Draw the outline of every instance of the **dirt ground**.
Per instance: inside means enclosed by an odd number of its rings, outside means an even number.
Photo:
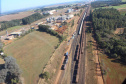
[[[92,49],[93,47],[93,54],[95,57],[96,68],[96,72],[97,84],[104,84],[103,81],[101,70],[101,66],[100,65],[98,53],[99,51],[98,52],[96,41],[93,39],[92,38],[93,45]]]
[[[26,11],[28,12],[21,12],[16,14],[12,14],[3,16],[0,17],[0,22],[3,21],[10,21],[16,19],[21,19],[30,15],[34,14],[36,12],[30,11]]]
[[[115,32],[114,30],[114,34],[123,34],[124,30],[124,28],[117,28]]]
[[[4,59],[0,58],[0,64],[4,64],[5,63]]]
[[[30,33],[23,37],[13,42],[12,43],[5,46],[4,49],[5,54],[7,54],[9,56],[14,56],[12,57],[16,58],[17,62],[19,65],[22,71],[22,78],[23,76],[25,80],[25,84],[36,84],[37,81],[43,69],[48,62],[50,58],[55,50],[55,48],[57,45],[59,41],[59,39],[54,36],[51,36],[51,35],[44,32],[35,31],[31,33]]]

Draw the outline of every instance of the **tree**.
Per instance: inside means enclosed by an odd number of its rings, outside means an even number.
[[[45,78],[47,81],[49,77],[50,77],[49,72],[45,72],[40,75],[41,78]]]
[[[1,69],[3,70],[0,70],[0,83],[5,83],[6,77],[7,75],[7,71],[9,70],[5,69]]]

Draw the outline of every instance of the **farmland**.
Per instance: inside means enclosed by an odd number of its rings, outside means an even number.
[[[15,14],[5,15],[0,17],[0,22],[3,21],[10,21],[16,19],[22,19],[23,18],[31,15],[35,13],[32,11],[28,11],[26,12],[22,12]]]
[[[16,58],[19,65],[22,70],[23,73],[22,78],[23,76],[25,80],[25,84],[34,84],[36,83],[40,73],[41,73],[44,67],[47,63],[55,49],[55,47],[58,43],[59,42],[58,38],[55,37],[50,35],[50,34],[45,33],[37,31],[35,31],[25,36],[4,47],[4,49],[5,53],[9,56],[12,56]]]
[[[104,8],[114,8],[119,10],[122,9],[126,9],[126,4],[122,4],[124,5],[112,6],[101,7]]]
[[[122,0],[122,2],[126,2],[126,0]]]
[[[123,65],[119,63],[117,63],[119,62],[114,59],[107,58],[109,57],[104,54],[100,52],[99,53],[101,61],[102,67],[103,68],[106,70],[106,75],[104,75],[104,77],[106,84],[113,84],[111,83],[116,84],[120,84],[125,80],[126,76],[126,67]]]

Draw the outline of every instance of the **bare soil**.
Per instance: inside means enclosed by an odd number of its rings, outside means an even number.
[[[36,12],[30,11],[26,11],[28,12],[22,12],[15,14],[5,15],[0,17],[0,22],[3,21],[10,21],[16,19],[21,19],[25,17],[29,16],[35,13]]]
[[[124,30],[124,28],[117,28],[114,33],[115,34],[123,34]]]
[[[4,59],[0,58],[0,64],[4,64],[5,63]]]

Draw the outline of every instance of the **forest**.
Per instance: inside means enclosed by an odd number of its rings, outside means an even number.
[[[112,9],[105,9],[99,8],[101,9],[95,9],[91,15],[92,22],[95,34],[95,36],[96,40],[99,45],[99,47],[103,49],[106,54],[111,58],[115,58],[120,60],[121,63],[126,63],[126,51],[125,53],[126,49],[126,29],[124,29],[124,33],[119,35],[116,35],[112,32],[116,30],[116,28],[122,28],[126,27],[126,15],[124,16],[125,15],[120,15],[119,11],[115,9],[111,8]]]

